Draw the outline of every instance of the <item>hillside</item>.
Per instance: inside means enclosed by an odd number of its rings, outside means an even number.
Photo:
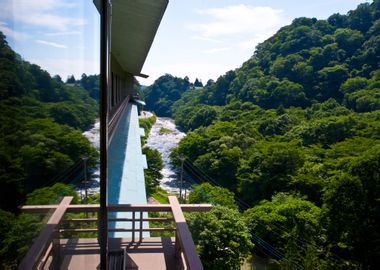
[[[169,74],[165,74],[156,80],[152,85],[147,87],[143,89],[143,93],[145,100],[147,104],[146,109],[156,113],[157,115],[162,116],[171,116],[172,112],[171,108],[174,102],[181,98],[181,96],[186,90],[190,89],[190,83],[188,78],[181,78],[175,77]]]
[[[170,108],[177,124],[190,132],[181,142],[175,154],[184,156],[201,171],[224,187],[232,191],[252,207],[244,213],[249,221],[251,232],[262,237],[283,253],[287,259],[305,267],[311,263],[313,269],[373,269],[380,264],[380,219],[379,197],[380,189],[380,0],[362,4],[346,15],[334,14],[326,20],[299,18],[281,29],[272,37],[258,45],[253,56],[238,69],[230,71],[202,89],[186,90]],[[161,106],[157,101],[153,106]]]
[[[52,184],[50,180],[55,176],[76,163],[81,156],[86,155],[92,157],[93,163],[97,153],[90,145],[87,139],[80,132],[89,128],[94,122],[97,115],[97,102],[89,96],[87,91],[76,85],[69,86],[64,84],[59,76],[51,77],[48,73],[36,65],[25,61],[8,46],[4,35],[0,32],[0,108],[1,112],[0,119],[1,130],[0,143],[0,182],[1,186],[0,209],[13,210],[25,200],[26,194],[37,188]]]
[[[88,92],[78,84],[64,84],[59,76],[52,77],[38,66],[25,61],[8,46],[4,36],[0,31],[0,171],[0,269],[16,269],[18,262],[27,250],[31,241],[39,231],[41,224],[41,217],[34,215],[18,215],[17,207],[23,203],[32,204],[41,204],[56,203],[58,198],[65,195],[74,196],[74,202],[78,201],[77,196],[72,186],[56,182],[55,177],[81,161],[81,157],[89,156],[89,165],[96,163],[98,153],[81,133],[93,124],[98,113],[98,104],[89,94],[96,96],[97,89],[93,82],[96,81],[96,77],[82,77],[81,84],[87,78]]]

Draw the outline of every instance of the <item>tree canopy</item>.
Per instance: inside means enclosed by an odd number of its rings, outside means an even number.
[[[334,14],[326,20],[299,18],[256,47],[254,54],[242,66],[219,77],[215,82],[210,81],[204,87],[186,91],[170,107],[177,124],[189,132],[175,151],[175,155],[183,155],[206,175],[250,205],[251,209],[246,212],[254,220],[261,220],[259,225],[254,225],[251,232],[267,240],[284,253],[285,258],[305,267],[312,261],[322,269],[337,269],[361,267],[368,268],[379,266],[380,250],[378,228],[380,212],[375,202],[378,198],[378,147],[380,143],[380,112],[379,27],[380,1],[376,0],[371,3],[361,4],[346,15]],[[193,195],[195,201],[219,202],[220,197],[214,195],[212,187],[202,186],[195,187]],[[306,241],[302,250],[296,249],[299,238]],[[278,235],[273,234],[277,225],[286,229]]]

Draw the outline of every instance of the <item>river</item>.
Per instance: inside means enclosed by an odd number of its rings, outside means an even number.
[[[164,178],[160,182],[161,189],[162,188],[170,193],[179,193],[180,182],[179,181],[175,169],[170,163],[170,155],[172,151],[178,144],[181,139],[187,135],[177,128],[173,119],[164,117],[157,117],[157,122],[153,125],[146,143],[147,146],[160,152],[163,160],[164,167],[161,172]],[[97,120],[93,127],[89,130],[83,133],[83,134],[98,151],[99,149],[99,121]],[[99,168],[97,167],[91,170],[91,176],[88,182],[88,193],[91,194],[99,193]],[[184,176],[183,188],[188,193],[191,185]],[[80,184],[77,188],[78,193],[84,195],[83,187]],[[168,131],[164,133],[160,132],[162,127]],[[148,112],[144,113],[149,116]]]
[[[179,181],[174,167],[170,163],[170,155],[172,151],[178,144],[180,140],[187,135],[183,132],[182,132],[177,128],[173,119],[164,117],[157,117],[156,123],[153,126],[149,134],[146,144],[150,148],[158,150],[161,154],[163,162],[164,167],[161,171],[163,178],[160,182],[161,189],[162,188],[170,193],[179,193],[180,181]],[[192,185],[184,179],[183,186],[187,193]],[[163,127],[166,132],[160,132]]]
[[[99,193],[100,183],[100,169],[98,164],[97,167],[93,168],[90,169],[91,174],[90,175],[90,180],[89,178],[87,184],[88,190],[88,194],[91,195]],[[98,151],[99,151],[100,145],[100,133],[99,131],[100,127],[100,123],[98,119],[97,119],[93,127],[89,130],[82,133],[90,142],[93,147]],[[78,194],[83,198],[85,195],[84,184],[82,183],[78,185],[77,185],[76,189]]]

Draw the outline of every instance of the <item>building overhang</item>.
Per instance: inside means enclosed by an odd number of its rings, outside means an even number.
[[[145,61],[152,44],[165,11],[168,4],[168,0],[112,0],[111,21],[111,53],[125,73],[146,78],[148,76],[141,73]],[[94,4],[99,10],[100,4],[100,0],[94,0]]]

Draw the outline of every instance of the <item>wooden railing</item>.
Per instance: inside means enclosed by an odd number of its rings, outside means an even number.
[[[184,217],[183,212],[205,212],[210,210],[212,206],[208,204],[180,204],[175,196],[169,196],[169,200],[170,204],[134,205],[112,205],[108,206],[108,212],[130,212],[132,217],[126,218],[109,218],[108,222],[131,222],[131,228],[117,228],[109,229],[109,232],[131,232],[132,236],[131,242],[142,241],[143,237],[143,232],[175,232],[175,252],[178,269],[189,269],[193,270],[203,269],[201,262],[198,255],[190,232]],[[47,213],[53,210],[54,212],[40,234],[31,247],[19,266],[19,269],[43,269],[49,257],[53,257],[53,263],[59,263],[60,259],[59,257],[60,253],[59,239],[63,233],[69,233],[73,235],[80,233],[98,233],[96,226],[90,228],[88,224],[97,224],[97,217],[87,217],[89,213],[96,214],[99,210],[99,205],[69,205],[73,197],[65,197],[59,205],[47,205],[25,206],[21,207],[21,210],[26,213]],[[143,228],[143,222],[164,222],[173,223],[174,220],[174,227],[156,228]],[[146,212],[163,212],[172,213],[172,217],[143,217]],[[64,218],[65,213],[86,213],[86,218]],[[67,224],[77,224],[72,228],[63,228]],[[86,228],[82,228],[81,224],[87,224]]]
[[[188,227],[180,205],[176,197],[170,195],[169,200],[172,210],[173,215],[176,225],[176,235],[175,248],[178,267],[180,269],[184,269],[183,261],[186,265],[186,269],[203,269],[201,262],[198,255],[197,256],[195,245]],[[182,254],[184,259],[182,261]]]

